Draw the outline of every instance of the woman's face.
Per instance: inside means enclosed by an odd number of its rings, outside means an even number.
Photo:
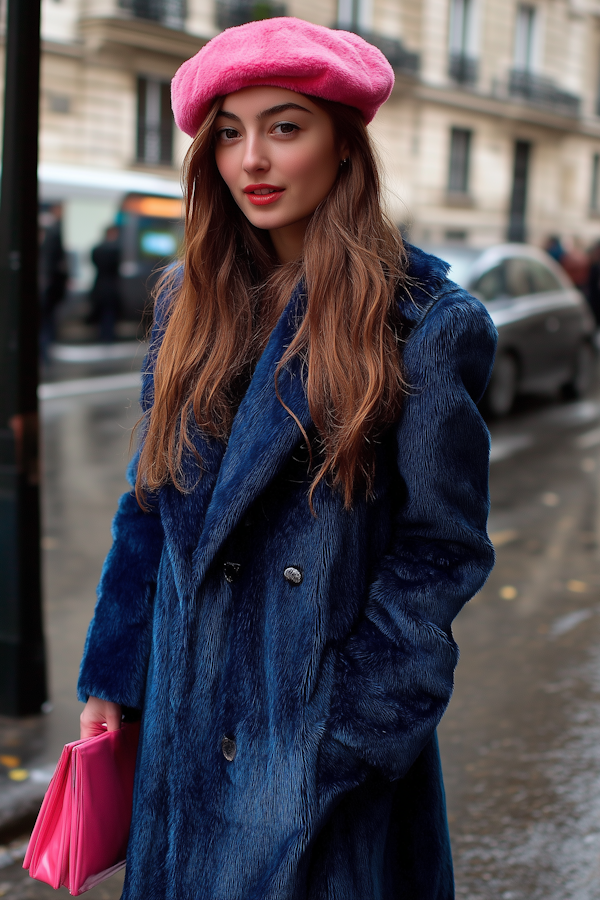
[[[336,179],[346,148],[337,144],[330,116],[305,96],[286,89],[262,86],[246,88],[226,96],[215,122],[216,134],[215,154],[217,167],[238,206],[253,225],[269,231],[280,260],[285,263],[301,255],[304,234],[311,215],[328,194]]]

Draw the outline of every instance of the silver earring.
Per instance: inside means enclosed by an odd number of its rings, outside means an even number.
[[[340,161],[340,168],[344,166],[349,161],[349,157],[347,157]]]

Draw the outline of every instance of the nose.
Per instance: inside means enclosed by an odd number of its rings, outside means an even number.
[[[266,172],[270,167],[270,163],[263,143],[258,135],[248,134],[245,142],[243,162],[243,169],[248,174],[259,172]]]

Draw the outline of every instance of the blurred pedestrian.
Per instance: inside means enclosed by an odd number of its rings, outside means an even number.
[[[492,368],[496,332],[483,306],[446,279],[447,264],[404,243],[381,209],[378,171],[366,126],[393,87],[393,71],[381,52],[355,35],[283,17],[226,29],[181,68],[172,83],[175,120],[193,139],[187,159],[187,219],[182,260],[164,276],[155,305],[155,322],[143,375],[141,445],[129,470],[133,490],[121,499],[80,674],[83,737],[120,726],[123,708],[136,708],[142,719],[124,900],[289,900],[405,898],[448,900],[454,895],[449,840],[435,729],[449,701],[458,654],[451,630],[452,617],[482,587],[494,560],[487,533],[489,435],[477,407]]]
[[[563,245],[559,236],[553,235],[548,238],[544,246],[545,251],[556,261],[560,262],[565,252]]]
[[[590,260],[581,242],[578,238],[574,238],[571,247],[563,253],[559,260],[560,264],[570,277],[576,287],[586,295],[588,291],[590,274]]]
[[[43,362],[48,362],[49,349],[56,337],[56,313],[65,296],[68,278],[68,263],[62,240],[62,205],[54,204],[40,215],[40,240],[38,277],[40,309],[40,356]]]
[[[595,318],[597,326],[600,327],[600,240],[590,248],[589,255],[590,262],[587,298]]]
[[[120,233],[119,229],[115,224],[106,229],[103,241],[93,249],[91,255],[92,261],[97,271],[95,281],[90,294],[92,304],[91,321],[98,322],[100,341],[105,342],[114,342],[116,335],[116,325],[121,309],[121,294],[119,269],[121,260]]]

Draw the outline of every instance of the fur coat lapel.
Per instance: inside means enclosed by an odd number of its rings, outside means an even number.
[[[300,284],[295,290],[270,337],[257,365],[249,386],[234,419],[227,447],[199,433],[195,437],[195,446],[203,461],[203,474],[189,494],[182,495],[171,488],[167,489],[162,508],[169,552],[180,597],[194,590],[201,582],[222,545],[255,499],[275,476],[302,438],[296,422],[287,412],[274,391],[274,375],[280,360],[293,338],[304,313],[306,297]],[[310,428],[311,420],[306,395],[302,384],[300,360],[295,359],[280,373],[278,384],[281,401],[292,410],[305,429]],[[190,457],[189,466],[196,465]]]
[[[234,419],[231,433],[194,557],[194,569],[197,577],[201,580],[223,543],[252,503],[279,471],[302,436],[297,424],[277,398],[274,387],[274,377],[279,362],[294,336],[304,311],[305,295],[300,284],[296,289],[278,322],[257,365],[250,384]],[[311,420],[301,376],[301,362],[295,359],[280,373],[278,384],[281,399],[294,413],[305,429],[309,427]]]

